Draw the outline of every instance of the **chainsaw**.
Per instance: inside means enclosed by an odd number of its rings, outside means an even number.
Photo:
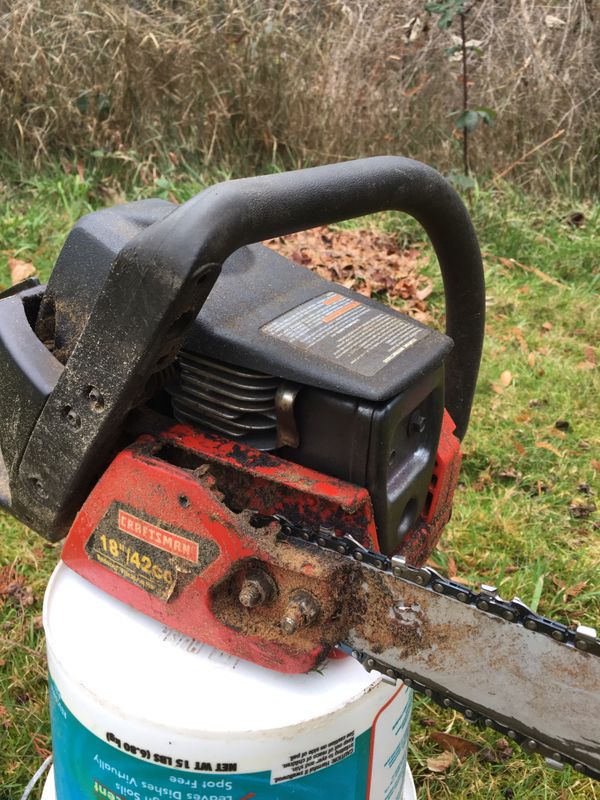
[[[518,599],[503,600],[492,585],[470,589],[425,565],[450,516],[482,350],[485,303],[483,269],[477,240],[467,211],[453,188],[431,167],[400,157],[380,157],[268,176],[231,181],[211,187],[181,206],[162,200],[145,200],[97,211],[80,219],[68,236],[46,286],[32,279],[0,294],[0,505],[28,526],[54,542],[66,535],[62,558],[70,568],[112,596],[183,633],[265,667],[287,673],[309,672],[337,648],[392,682],[399,681],[473,722],[497,730],[558,769],[567,764],[595,779],[600,779],[600,642],[590,627],[572,628],[537,614]],[[443,278],[446,308],[445,335],[385,305],[328,282],[259,243],[267,239],[388,209],[406,212],[422,224],[435,249]]]

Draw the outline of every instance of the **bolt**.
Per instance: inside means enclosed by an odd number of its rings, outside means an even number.
[[[297,590],[290,595],[288,604],[280,623],[282,629],[287,635],[292,635],[302,628],[307,627],[314,623],[320,613],[320,607],[318,601],[309,593],[303,590]]]
[[[270,602],[276,591],[276,586],[270,575],[263,570],[256,569],[247,574],[242,584],[239,595],[239,600],[240,604],[247,608],[252,608]]]
[[[537,625],[535,621],[530,619],[525,621],[524,626],[526,628],[533,631],[537,629]]]
[[[43,485],[42,479],[38,476],[29,476],[29,483],[31,487],[34,492],[39,498],[43,500],[47,499],[48,495]]]
[[[468,595],[464,592],[458,592],[457,597],[458,600],[462,602],[467,602],[468,598]]]
[[[512,611],[508,610],[507,610],[503,612],[503,615],[504,619],[510,622],[514,621],[515,617],[515,615]]]
[[[416,433],[421,433],[424,431],[426,424],[426,419],[419,411],[415,411],[412,415],[409,421],[409,433],[413,434]]]
[[[481,600],[477,602],[477,606],[480,610],[484,611],[488,611],[489,609],[489,604],[486,600]]]

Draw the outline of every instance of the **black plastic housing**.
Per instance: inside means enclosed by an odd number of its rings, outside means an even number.
[[[96,480],[122,443],[131,412],[152,392],[186,340],[196,347],[207,347],[219,358],[234,357],[241,342],[244,357],[266,370],[326,392],[374,403],[372,432],[378,429],[374,421],[384,414],[379,430],[399,430],[392,410],[381,412],[387,402],[425,380],[445,363],[446,404],[461,438],[466,432],[481,352],[484,326],[484,281],[478,245],[469,217],[458,195],[438,173],[421,163],[398,157],[382,157],[229,182],[213,186],[178,208],[156,200],[98,212],[81,221],[67,241],[49,285],[36,326],[40,339],[35,346],[22,292],[0,300],[0,479],[9,491],[0,490],[0,502],[31,527],[53,540],[63,536]],[[295,352],[279,339],[264,342],[251,318],[266,302],[254,306],[252,300],[264,258],[259,249],[247,248],[239,267],[234,286],[253,262],[257,266],[248,292],[235,292],[239,306],[235,309],[230,291],[217,304],[214,326],[208,320],[197,342],[189,332],[230,256],[241,248],[272,237],[387,209],[395,209],[415,216],[430,237],[441,267],[446,300],[447,333],[455,346],[450,354],[448,340],[431,333],[416,334],[409,355],[394,359],[394,371],[380,370],[359,379],[341,363]],[[276,309],[292,308],[302,292],[318,291],[315,284],[303,288],[293,280],[296,297],[287,296],[276,269],[269,289]],[[373,482],[381,477],[382,465],[374,456],[367,470]],[[378,434],[369,438],[369,448],[375,448]]]

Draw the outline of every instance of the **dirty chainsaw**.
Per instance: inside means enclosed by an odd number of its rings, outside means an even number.
[[[69,234],[46,287],[31,281],[6,290],[0,300],[0,503],[7,511],[52,541],[65,536],[64,563],[105,592],[186,634],[271,669],[292,673],[314,669],[336,646],[390,681],[400,681],[471,720],[501,732],[558,768],[566,764],[598,780],[600,772],[600,643],[591,627],[572,628],[536,614],[518,599],[504,601],[491,585],[471,590],[424,565],[449,518],[482,350],[485,299],[481,256],[469,217],[457,194],[434,170],[408,159],[384,157],[219,184],[180,206],[161,200],[146,200],[94,212],[81,219]],[[419,221],[433,242],[443,277],[446,306],[446,336],[376,301],[329,283],[257,242],[389,208],[408,213]]]

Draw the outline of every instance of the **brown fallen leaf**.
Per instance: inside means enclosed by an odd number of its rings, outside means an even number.
[[[571,586],[567,586],[565,582],[553,575],[552,581],[557,587],[563,591],[563,602],[567,603],[569,599],[576,597],[587,587],[589,581],[583,580]]]
[[[552,453],[558,457],[562,457],[562,454],[554,447],[550,444],[546,442],[541,441],[534,444],[538,448],[547,450]]]
[[[437,731],[433,731],[430,735],[430,738],[447,750],[453,751],[460,758],[464,758],[468,756],[479,752],[481,745],[462,737]]]
[[[596,511],[596,505],[592,502],[573,501],[573,502],[569,504],[569,509],[572,517],[577,518],[586,518]]]
[[[5,597],[13,600],[19,605],[23,607],[30,607],[34,602],[34,596],[32,590],[26,585],[23,576],[16,576],[11,566],[0,569],[0,600]]]
[[[326,227],[319,228],[269,240],[266,244],[284,256],[301,265],[309,268],[321,277],[339,283],[367,297],[385,294],[387,300],[403,300],[402,310],[420,321],[427,323],[432,322],[425,301],[432,291],[433,287],[430,281],[420,276],[419,270],[423,257],[421,244],[401,250],[394,236],[371,230],[336,230]]]
[[[23,281],[32,276],[36,275],[36,270],[33,264],[16,258],[12,258],[8,257],[8,267],[10,272],[12,284],[15,285]]]
[[[445,751],[439,755],[431,757],[426,759],[426,764],[429,771],[436,773],[443,773],[452,765],[456,757],[454,753],[450,751]]]
[[[39,734],[33,736],[32,739],[34,747],[38,755],[42,759],[47,759],[51,754],[50,744],[47,737],[43,735]]]
[[[500,382],[502,386],[507,387],[511,384],[513,378],[512,373],[508,370],[504,370],[500,376]]]
[[[594,366],[597,362],[596,352],[593,346],[587,346],[584,351],[586,361],[591,362]]]
[[[595,471],[599,472],[600,474],[600,461],[593,459],[591,460],[591,464]]]

